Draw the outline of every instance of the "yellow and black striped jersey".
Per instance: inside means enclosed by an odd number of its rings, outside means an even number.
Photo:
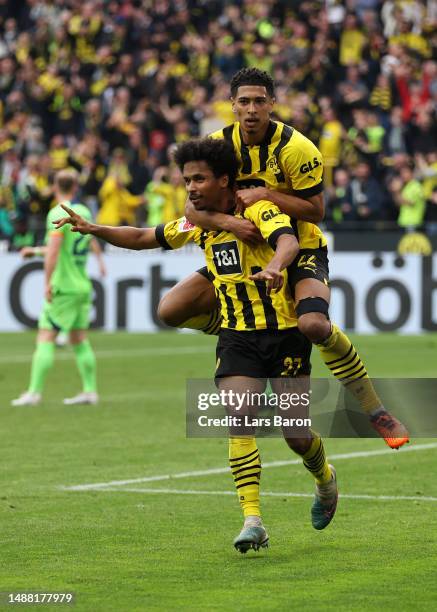
[[[237,182],[240,188],[263,186],[285,193],[290,193],[305,199],[323,192],[323,165],[321,153],[313,143],[297,130],[279,121],[271,121],[263,141],[258,145],[247,145],[243,142],[239,121],[209,135],[213,138],[224,138],[233,143],[239,163]],[[293,226],[301,248],[319,248],[327,245],[327,240],[317,225],[299,220],[294,220]]]
[[[242,331],[260,329],[285,329],[297,326],[297,320],[288,283],[288,271],[284,270],[284,284],[282,289],[267,295],[265,282],[249,280],[249,276],[262,270],[272,259],[278,236],[285,233],[294,234],[289,217],[281,212],[275,205],[267,201],[260,201],[245,210],[244,216],[256,225],[266,241],[254,247],[250,247],[239,240],[231,233],[226,231],[207,231],[192,225],[185,217],[156,227],[155,234],[157,240],[164,249],[180,248],[189,242],[194,242],[204,250],[207,266],[214,284],[217,296],[220,301],[223,319],[222,327]]]

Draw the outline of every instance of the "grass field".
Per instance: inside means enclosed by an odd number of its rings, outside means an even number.
[[[71,350],[58,349],[56,366],[50,376],[43,405],[35,408],[12,408],[9,401],[26,388],[34,333],[0,335],[1,459],[0,522],[1,526],[0,591],[75,592],[77,611],[267,610],[435,610],[437,599],[437,485],[436,472],[437,440],[419,439],[398,452],[389,450],[380,439],[327,439],[326,448],[336,466],[341,494],[337,515],[329,528],[320,533],[311,528],[309,517],[313,482],[300,464],[264,468],[261,490],[281,494],[262,497],[263,514],[272,546],[267,550],[240,556],[231,545],[242,524],[230,474],[221,472],[190,476],[190,472],[224,468],[227,464],[227,440],[185,439],[185,378],[208,378],[214,369],[214,338],[166,333],[155,335],[92,335],[98,358],[101,404],[96,407],[64,407],[61,398],[77,393],[79,382]],[[391,377],[436,377],[437,336],[405,337],[383,336],[353,338],[372,375]],[[280,439],[262,439],[260,447],[264,463],[295,458]],[[64,490],[62,486],[137,480],[143,481],[79,490]],[[325,375],[325,368],[314,354],[314,374]],[[354,453],[365,451],[371,454],[354,458]]]

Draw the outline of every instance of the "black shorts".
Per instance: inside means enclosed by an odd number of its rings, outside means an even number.
[[[217,365],[215,375],[215,379],[231,376],[244,376],[262,379],[270,378],[293,377],[310,374],[311,368],[310,358],[312,346],[311,342],[295,327],[285,330],[267,330],[239,331],[221,328],[216,351]]]
[[[301,249],[293,262],[288,268],[289,283],[293,296],[295,285],[300,281],[309,278],[318,280],[326,285],[329,285],[329,264],[327,247],[323,247],[316,249]]]
[[[213,280],[211,273],[208,269],[207,266],[205,266],[195,271],[204,277],[209,281],[212,282]]]

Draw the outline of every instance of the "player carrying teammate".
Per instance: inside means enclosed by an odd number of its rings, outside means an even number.
[[[67,215],[59,204],[66,203],[88,220],[92,220],[90,211],[82,204],[72,204],[77,188],[77,173],[73,170],[62,170],[55,175],[54,190],[57,205],[49,213],[47,219],[47,247],[29,247],[22,250],[23,257],[30,257],[44,254],[45,299],[38,324],[37,346],[33,356],[28,390],[11,403],[16,406],[36,405],[40,403],[46,377],[54,362],[55,340],[59,331],[68,332],[74,351],[83,389],[77,396],[64,399],[64,404],[96,404],[98,400],[96,382],[96,362],[94,353],[85,332],[88,328],[92,286],[86,270],[86,266],[90,245],[98,259],[101,275],[106,273],[98,241],[88,236],[78,236],[71,233],[67,227],[54,228],[53,221]]]
[[[264,240],[257,247],[249,247],[229,232],[205,231],[188,223],[185,217],[154,228],[108,227],[91,224],[66,206],[69,217],[56,222],[59,229],[71,222],[73,231],[85,235],[92,234],[117,246],[136,250],[160,247],[173,250],[193,241],[204,249],[207,266],[221,303],[222,320],[217,349],[216,382],[221,390],[261,392],[265,386],[265,379],[270,378],[274,392],[276,383],[281,391],[291,378],[309,376],[311,343],[299,330],[288,283],[288,267],[299,252],[299,247],[289,216],[285,215],[271,202],[263,200],[245,210],[244,216],[257,226]],[[227,141],[208,138],[184,143],[177,148],[175,158],[183,173],[190,201],[196,209],[210,209],[232,214],[235,207],[233,188],[237,170],[235,151]],[[233,543],[241,553],[267,545],[268,537],[260,517],[259,486],[261,471],[260,456],[254,436],[232,431],[229,443],[229,460],[244,518],[244,527]],[[284,436],[289,447],[302,457],[304,465],[316,480],[316,494],[312,509],[312,524],[317,529],[324,529],[333,518],[337,503],[337,488],[335,471],[327,462],[321,437],[306,428],[299,437]]]
[[[270,200],[292,219],[292,224],[301,249],[299,255],[293,263],[290,278],[300,331],[319,349],[322,359],[335,377],[353,394],[369,417],[373,427],[391,448],[398,448],[408,441],[408,433],[403,424],[385,409],[376,393],[363,362],[346,334],[329,319],[329,274],[326,238],[316,224],[323,219],[324,209],[321,154],[312,142],[292,127],[271,119],[275,98],[273,81],[267,73],[254,68],[245,68],[236,73],[231,82],[231,98],[237,121],[212,135],[213,138],[224,138],[233,144],[239,162],[237,202],[242,208],[249,208],[260,200]],[[202,269],[180,282],[164,296],[159,307],[159,317],[169,325],[198,329],[215,334],[220,324],[220,313],[213,286],[208,277],[207,270]],[[224,214],[194,211],[186,215],[195,225],[211,230],[231,229],[236,235],[248,234],[247,223]]]

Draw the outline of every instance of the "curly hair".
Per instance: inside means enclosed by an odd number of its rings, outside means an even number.
[[[235,97],[240,86],[250,85],[257,86],[261,86],[265,87],[268,94],[272,99],[275,95],[275,88],[273,79],[267,72],[254,68],[243,68],[234,75],[231,81],[230,86],[231,96]]]
[[[182,172],[185,164],[194,161],[204,161],[212,171],[216,179],[226,174],[229,179],[229,187],[233,187],[236,180],[238,169],[238,161],[232,144],[224,139],[215,139],[208,137],[200,139],[195,139],[184,142],[177,146],[174,153],[174,160]]]

